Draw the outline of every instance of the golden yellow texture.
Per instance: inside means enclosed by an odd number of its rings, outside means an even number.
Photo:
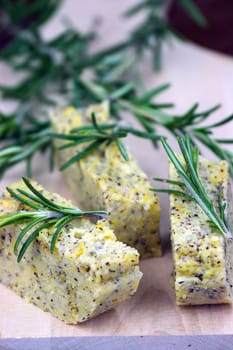
[[[233,263],[233,246],[232,239],[224,238],[222,234],[213,229],[207,216],[195,202],[175,195],[170,195],[171,234],[174,268],[174,276],[176,299],[177,305],[232,303],[232,289],[233,277],[232,273]],[[226,162],[221,161],[217,164],[210,161],[200,156],[199,165],[199,171],[200,177],[209,196],[217,206],[219,187],[221,185],[223,189],[223,195],[227,205],[227,214],[230,227],[232,230],[232,219],[230,219],[230,213],[232,213],[232,201],[228,166]],[[174,165],[170,165],[170,179],[177,180],[178,178]]]
[[[42,230],[27,250],[21,262],[17,263],[16,257],[13,252],[15,240],[24,225],[12,225],[0,229],[0,282],[11,288],[23,298],[67,323],[74,324],[85,321],[111,308],[124,301],[135,293],[142,275],[138,267],[139,255],[136,250],[118,241],[106,220],[100,220],[95,223],[84,217],[76,220],[65,226],[58,238],[55,251],[52,255],[49,250],[53,228]],[[0,199],[0,212],[6,214],[28,209],[10,196],[6,191]],[[73,207],[72,203],[56,194],[47,192],[41,185],[33,182],[34,187],[48,198],[58,204],[68,207]],[[21,182],[10,187],[12,188],[25,188]]]
[[[119,240],[136,248],[139,252],[141,257],[161,256],[161,250],[159,230],[160,212],[160,206],[159,199],[156,194],[149,190],[151,186],[146,175],[139,167],[136,161],[128,150],[129,160],[125,161],[122,157],[118,149],[114,144],[110,144],[99,149],[80,161],[75,163],[64,171],[64,175],[70,191],[80,207],[84,209],[106,209],[110,214],[110,224]],[[54,131],[58,133],[68,134],[74,128],[90,123],[91,112],[95,112],[95,116],[99,123],[105,122],[109,120],[109,110],[107,102],[101,104],[90,106],[88,109],[80,111],[72,107],[68,107],[62,110],[56,111],[52,114],[51,118]],[[60,166],[64,163],[78,152],[83,149],[83,145],[79,145],[71,148],[57,151],[57,156]],[[62,140],[56,140],[55,144],[57,148],[67,142]]]

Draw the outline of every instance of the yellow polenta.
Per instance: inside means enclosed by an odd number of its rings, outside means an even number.
[[[231,303],[233,294],[232,292],[233,276],[232,272],[233,264],[233,246],[232,239],[224,238],[222,234],[213,229],[209,220],[197,203],[175,195],[170,195],[171,232],[172,247],[173,255],[176,301],[178,305],[208,304],[227,303]],[[232,229],[232,200],[228,167],[227,162],[221,161],[217,164],[210,161],[200,156],[199,165],[199,174],[207,193],[217,207],[219,188],[220,184],[223,189],[223,195],[227,205],[226,213],[230,229]],[[178,178],[174,165],[170,165],[170,179],[177,180]]]
[[[160,205],[158,196],[149,190],[151,186],[146,175],[139,167],[133,156],[128,152],[130,160],[126,161],[123,159],[118,149],[114,144],[110,144],[99,149],[80,161],[75,163],[64,171],[64,175],[69,188],[72,194],[77,200],[79,207],[93,209],[102,208],[106,210],[110,213],[110,224],[119,240],[136,248],[139,252],[141,257],[161,256],[161,249],[159,232],[160,210]],[[72,129],[90,123],[90,116],[93,111],[99,123],[105,122],[109,120],[108,104],[104,103],[92,106],[85,110],[79,111],[72,107],[68,107],[62,110],[53,112],[51,118],[54,131],[58,133],[69,134]],[[83,144],[56,152],[59,164],[61,165],[84,148]],[[56,140],[55,144],[57,148],[67,141],[61,140]]]
[[[50,312],[56,317],[68,323],[74,324],[85,321],[113,307],[128,298],[135,293],[142,275],[138,266],[139,254],[135,249],[117,241],[106,220],[100,220],[95,224],[88,219],[83,217],[68,224],[62,231],[56,244],[56,249],[52,255],[49,251],[53,229],[44,229],[29,247],[19,264],[12,250],[17,236],[24,225],[12,225],[0,229],[0,281],[14,290],[17,294],[44,310]],[[29,209],[10,196],[6,191],[0,199],[0,213],[12,213]],[[55,194],[45,191],[41,185],[33,182],[34,187],[55,203],[68,207],[73,207],[72,203]],[[25,188],[21,181],[10,188]]]

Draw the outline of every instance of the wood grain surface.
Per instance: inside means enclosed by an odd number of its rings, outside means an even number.
[[[4,286],[0,284],[0,337],[6,338],[15,337],[42,337],[112,335],[160,335],[229,334],[233,333],[233,307],[229,305],[186,307],[175,307],[174,291],[169,287],[169,280],[172,268],[172,260],[170,251],[169,234],[168,200],[166,196],[161,196],[162,210],[161,226],[164,254],[161,258],[148,259],[141,262],[141,267],[144,274],[136,295],[130,300],[110,311],[84,324],[76,326],[68,326],[32,305],[27,303]],[[161,96],[160,101],[176,102],[175,111],[182,112],[192,104],[198,101],[203,109],[211,106],[220,102],[222,106],[221,110],[215,113],[212,122],[233,112],[233,61],[229,58],[189,44],[173,42],[171,47],[165,47],[163,55],[163,71],[157,74],[151,74],[149,67],[149,58],[146,59],[143,69],[146,85],[150,87],[166,82],[172,82],[172,88]],[[45,28],[45,35],[49,37],[61,27],[61,19],[65,16],[69,16],[74,24],[84,29],[90,28],[95,15],[99,14],[103,19],[100,29],[101,35],[97,46],[102,47],[110,43],[121,39],[133,23],[120,25],[119,16],[127,6],[135,1],[113,1],[103,0],[79,2],[67,0],[55,20]],[[167,161],[162,150],[155,151],[148,142],[131,137],[127,140],[133,153],[138,159],[141,166],[150,178],[154,177],[167,176]],[[49,175],[45,158],[38,157],[35,162],[35,179],[42,183],[48,190],[57,192],[70,198],[61,175],[57,172]],[[24,168],[20,166],[12,170],[3,180],[0,184],[0,190],[8,184],[19,179]],[[0,69],[0,82],[5,81],[11,82],[15,77],[1,64]],[[227,127],[218,131],[218,136],[232,137],[232,128]]]

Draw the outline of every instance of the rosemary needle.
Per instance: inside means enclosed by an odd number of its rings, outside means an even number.
[[[225,215],[226,203],[222,201],[221,191],[218,197],[218,209],[209,197],[199,176],[198,167],[198,162],[199,152],[197,146],[193,146],[189,137],[187,135],[185,138],[181,137],[177,137],[178,142],[182,157],[183,157],[184,165],[181,162],[167,142],[165,138],[161,138],[161,142],[168,157],[174,166],[179,177],[179,181],[166,180],[154,178],[157,181],[164,181],[179,188],[179,190],[173,188],[161,190],[159,189],[152,189],[153,191],[160,192],[166,192],[170,194],[174,194],[195,201],[205,213],[214,227],[226,237],[233,237],[227,225],[227,221]],[[219,190],[222,191],[221,187]]]
[[[150,132],[145,132],[134,128],[128,125],[124,122],[120,121],[112,123],[108,123],[98,124],[96,117],[94,112],[91,117],[92,119],[92,124],[79,127],[71,130],[70,135],[63,134],[51,133],[51,137],[54,138],[62,139],[66,141],[70,141],[59,147],[60,152],[61,151],[68,148],[72,148],[79,145],[84,144],[85,146],[76,154],[72,157],[65,163],[61,166],[60,170],[64,170],[68,167],[74,163],[79,161],[97,150],[100,146],[115,143],[123,159],[127,161],[129,159],[126,148],[120,139],[125,137],[129,134],[135,135],[139,137],[144,138],[155,141],[159,141],[160,136],[154,133]]]
[[[3,214],[0,215],[0,227],[11,225],[23,224],[25,225],[17,237],[14,247],[15,255],[18,251],[17,261],[20,262],[31,243],[32,243],[42,230],[48,228],[53,230],[50,247],[51,254],[53,253],[59,235],[64,227],[70,222],[84,216],[91,217],[91,216],[103,218],[107,216],[107,211],[85,211],[56,204],[36,189],[28,178],[23,177],[22,180],[28,190],[24,190],[18,187],[15,191],[7,187],[7,190],[11,196],[24,205],[26,208],[17,213]]]

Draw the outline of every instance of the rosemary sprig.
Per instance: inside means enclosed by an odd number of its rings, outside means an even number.
[[[167,142],[165,138],[161,138],[161,142],[168,157],[174,166],[181,181],[164,180],[155,178],[155,180],[164,181],[176,186],[179,190],[173,188],[161,190],[162,189],[152,189],[153,191],[160,192],[165,192],[183,197],[196,202],[207,216],[214,227],[216,229],[226,237],[233,237],[227,225],[227,221],[225,215],[226,203],[222,203],[222,189],[220,188],[218,199],[219,208],[218,209],[209,197],[199,176],[198,167],[199,150],[198,150],[197,146],[193,146],[190,139],[187,135],[185,138],[181,137],[177,137],[178,144],[184,161],[184,166],[181,162]]]
[[[111,100],[111,114],[119,119],[123,111],[127,111],[132,113],[140,124],[147,132],[156,134],[156,130],[157,126],[164,128],[168,131],[175,137],[188,135],[193,144],[201,144],[205,146],[219,158],[228,162],[231,176],[233,177],[233,153],[221,146],[224,144],[233,144],[233,139],[218,139],[213,137],[214,131],[221,126],[230,124],[233,120],[233,114],[220,120],[219,122],[207,125],[202,125],[220,108],[219,104],[212,107],[206,110],[201,111],[197,110],[199,106],[197,102],[192,106],[183,114],[174,114],[167,112],[167,109],[172,107],[173,103],[167,103],[161,104],[155,103],[154,99],[169,87],[169,84],[162,85],[150,90],[139,96],[136,91],[134,85],[128,84],[118,87],[118,91],[124,92],[116,98],[111,98],[114,94],[109,86],[97,83],[86,81],[81,81],[83,90],[97,102],[106,99]],[[153,144],[157,147],[158,143],[152,139]]]
[[[7,190],[11,196],[24,205],[26,208],[17,213],[5,214],[0,214],[0,228],[8,225],[25,224],[17,238],[14,247],[14,253],[18,254],[17,261],[20,262],[29,246],[36,238],[43,229],[53,228],[53,230],[50,247],[51,254],[53,253],[59,235],[65,226],[72,221],[85,216],[106,217],[107,213],[104,211],[84,211],[56,204],[38,191],[32,184],[28,178],[23,177],[22,179],[28,191],[18,188],[15,191],[8,187]],[[18,251],[21,244],[19,252]]]
[[[59,150],[63,151],[62,150],[75,147],[79,145],[89,143],[82,148],[76,155],[72,157],[60,167],[60,171],[65,169],[74,163],[79,161],[88,155],[94,152],[103,145],[108,145],[112,143],[115,143],[118,149],[124,160],[128,160],[129,159],[127,151],[124,145],[120,139],[125,137],[129,134],[135,135],[135,136],[152,140],[157,142],[160,138],[160,136],[154,133],[144,132],[127,125],[124,121],[120,121],[112,123],[106,123],[98,124],[96,117],[94,112],[91,116],[92,124],[79,127],[71,130],[71,133],[67,135],[65,134],[51,133],[51,137],[68,141],[70,141],[59,147]]]
[[[136,50],[137,54],[141,57],[143,56],[145,51],[150,51],[152,55],[155,70],[159,70],[161,67],[162,47],[171,36],[177,34],[170,25],[165,14],[168,5],[168,1],[158,0],[143,0],[134,5],[123,14],[127,18],[140,14],[144,14],[144,19],[140,23],[130,34],[129,41]],[[178,0],[179,3],[194,22],[195,22],[200,26],[207,26],[207,21],[192,0]]]
[[[99,125],[99,130],[96,130],[96,126],[93,119],[88,131],[89,139],[83,137],[84,130],[78,130],[70,135],[58,135],[52,133],[49,121],[41,122],[32,117],[27,117],[28,121],[28,127],[22,127],[21,120],[17,121],[17,133],[10,137],[5,135],[5,139],[8,140],[7,144],[0,149],[0,177],[12,166],[26,159],[28,166],[28,175],[30,175],[31,161],[33,155],[48,148],[51,152],[50,162],[52,166],[53,154],[52,138],[70,139],[69,147],[77,145],[80,141],[84,142],[91,141],[95,142],[80,154],[80,159],[92,152],[103,143],[107,144],[109,140],[117,142],[121,153],[126,160],[127,158],[123,144],[116,141],[120,138],[126,137],[128,133],[151,140],[157,148],[159,137],[156,129],[158,125],[169,131],[174,137],[188,135],[193,144],[201,143],[214,153],[219,158],[225,160],[229,163],[230,174],[233,176],[233,153],[221,146],[225,143],[228,144],[233,144],[233,139],[214,139],[213,134],[214,130],[224,125],[231,123],[233,119],[233,114],[213,124],[203,125],[213,114],[221,106],[217,105],[203,111],[198,111],[198,104],[194,104],[186,113],[178,115],[166,112],[165,109],[172,107],[171,103],[158,104],[153,100],[170,86],[165,84],[146,92],[140,96],[137,92],[133,83],[119,85],[115,88],[109,83],[101,84],[79,78],[80,87],[85,95],[91,100],[97,102],[105,100],[110,100],[111,115],[120,121],[113,125],[111,130],[105,130],[101,134],[99,131],[104,129],[107,125]],[[140,131],[131,127],[126,128],[126,124],[122,123],[123,114],[126,111],[133,113],[140,125],[144,128],[145,132]],[[65,168],[75,160],[71,160],[64,168]]]
[[[22,162],[22,161],[26,161],[26,170],[27,176],[31,176],[31,170],[32,166],[31,161],[35,154],[39,152],[45,152],[48,148],[50,151],[50,169],[53,170],[53,160],[54,156],[53,152],[54,150],[50,134],[51,130],[49,121],[44,121],[37,120],[31,117],[27,119],[27,125],[22,125],[16,115],[12,114],[9,118],[13,120],[14,127],[5,130],[4,136],[3,140],[5,141],[4,145],[0,149],[0,179],[2,178],[6,171],[15,165]],[[6,124],[9,124],[7,119]],[[11,124],[11,120],[9,122]]]
[[[172,115],[161,111],[157,111],[156,124],[158,123],[170,132],[174,137],[178,136],[185,137],[187,134],[191,140],[193,144],[199,143],[203,145],[207,148],[220,159],[228,161],[231,176],[233,177],[233,152],[230,151],[222,147],[222,144],[233,144],[233,139],[217,139],[213,137],[214,131],[221,126],[230,124],[233,120],[233,114],[222,119],[217,123],[206,125],[201,124],[207,121],[213,114],[216,111],[220,108],[220,105],[216,105],[204,111],[198,111],[198,105],[196,102],[188,111],[181,115]]]
[[[52,85],[53,92],[61,91],[63,95],[69,90],[69,85],[72,84],[72,91],[76,96],[78,87],[76,77],[91,67],[95,76],[103,78],[103,74],[110,76],[116,81],[127,75],[131,75],[142,56],[144,51],[149,49],[157,57],[162,55],[159,53],[163,39],[173,30],[167,24],[164,8],[166,0],[152,1],[143,1],[138,5],[126,11],[126,17],[137,15],[141,10],[146,14],[145,19],[123,42],[91,55],[88,54],[89,45],[93,38],[93,33],[88,33],[84,35],[72,27],[69,28],[51,40],[46,41],[41,34],[41,27],[54,13],[60,5],[62,1],[50,1],[38,0],[36,5],[31,3],[27,0],[22,0],[19,4],[27,9],[24,14],[19,15],[19,9],[12,0],[2,2],[0,17],[0,31],[7,35],[4,48],[0,53],[0,58],[6,61],[14,69],[18,71],[27,71],[27,77],[17,85],[11,87],[2,85],[1,90],[4,98],[13,98],[22,101],[37,99],[46,103],[48,94],[46,90]],[[184,0],[183,3],[187,3],[186,10],[190,13],[200,13],[194,4],[190,6],[191,0]],[[135,57],[134,62],[127,59],[128,63],[124,60],[130,56]],[[137,51],[133,56],[131,50]],[[78,91],[79,98],[82,92]]]

